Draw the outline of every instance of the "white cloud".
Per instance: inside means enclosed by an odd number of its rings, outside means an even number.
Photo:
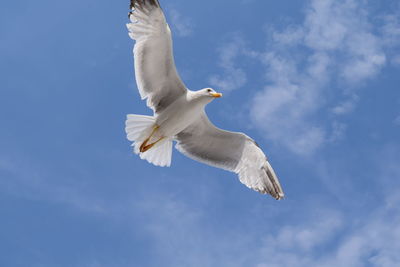
[[[388,59],[392,65],[396,66],[400,64],[400,57],[398,47],[400,44],[400,5],[393,14],[387,14],[382,17],[383,25],[381,31],[383,38],[382,38],[385,44],[389,51],[388,55]]]
[[[331,130],[331,135],[329,139],[327,139],[331,142],[335,142],[342,139],[344,136],[347,126],[346,124],[335,121],[332,123]]]
[[[271,139],[296,153],[303,154],[311,154],[337,134],[334,127],[329,127],[337,120],[335,116],[350,113],[356,106],[358,99],[354,90],[376,76],[386,64],[387,44],[389,37],[393,40],[400,40],[395,26],[394,18],[388,17],[385,21],[383,34],[378,33],[381,29],[370,23],[372,17],[364,6],[365,2],[353,0],[327,1],[312,0],[306,11],[303,23],[298,26],[289,25],[284,30],[280,31],[269,28],[271,38],[267,46],[267,52],[260,53],[260,58],[265,66],[268,83],[261,92],[253,98],[251,114],[256,125],[265,133],[267,138]],[[334,116],[321,123],[318,118],[319,114],[328,113],[329,109]],[[342,95],[342,100],[338,102],[337,95]]]
[[[169,18],[170,20],[170,24],[174,31],[174,34],[176,34],[181,37],[186,37],[192,34],[193,30],[193,25],[192,21],[188,18],[182,16],[180,12],[178,12],[178,10],[171,7],[171,8],[168,9]]]
[[[337,104],[332,110],[333,113],[337,115],[342,115],[347,114],[353,111],[356,105],[359,98],[355,95],[353,95],[353,96]]]
[[[245,54],[244,45],[244,41],[240,37],[236,36],[219,48],[219,58],[218,65],[222,68],[223,72],[222,75],[212,75],[209,79],[210,84],[215,87],[215,89],[226,92],[231,91],[237,89],[241,87],[246,83],[247,79],[246,73],[240,68],[235,65],[235,59],[240,55]]]
[[[361,212],[343,208],[339,205],[340,210],[333,207],[337,204],[328,207],[316,202],[307,207],[303,203],[301,207],[291,207],[284,212],[296,213],[299,209],[307,213],[302,216],[293,216],[298,219],[284,221],[266,220],[261,215],[259,206],[250,221],[264,223],[248,228],[222,227],[215,225],[204,212],[202,208],[198,209],[175,197],[162,195],[151,195],[138,204],[139,216],[147,226],[148,233],[152,238],[158,260],[166,266],[219,266],[298,267],[319,266],[324,267],[347,266],[357,267],[368,266],[395,266],[400,259],[398,252],[400,247],[400,199],[398,189],[400,173],[400,168],[397,163],[398,147],[391,147],[377,153],[375,163],[377,168],[365,182],[370,182],[374,178],[386,195],[382,200],[374,206],[365,207]],[[210,205],[214,201],[205,199],[206,203],[201,203],[201,208]],[[342,191],[341,194],[350,194],[354,187],[349,191]],[[330,173],[332,179],[338,174]],[[336,164],[332,169],[338,169]],[[351,202],[351,195],[347,198]],[[389,192],[384,188],[390,188]]]
[[[231,223],[211,221],[208,212],[204,213],[204,207],[222,204],[206,196],[197,207],[172,195],[146,194],[147,198],[138,203],[135,211],[144,224],[152,242],[157,259],[165,266],[220,266],[299,267],[317,266],[322,267],[350,266],[354,267],[371,266],[395,266],[400,260],[400,207],[399,183],[400,185],[399,147],[392,145],[369,155],[369,159],[373,166],[368,166],[368,174],[363,178],[363,182],[376,185],[372,191],[361,192],[357,186],[359,182],[354,182],[350,171],[336,162],[328,161],[327,175],[338,192],[337,198],[340,204],[335,203],[327,204],[317,195],[311,197],[312,202],[308,205],[303,202],[298,205],[286,205],[282,203],[274,208],[272,204],[256,204],[247,224],[242,221]],[[364,202],[366,195],[376,194],[378,201]],[[351,162],[347,165],[350,170],[357,163]]]
[[[383,18],[384,24],[382,28],[382,32],[384,37],[384,40],[388,46],[392,46],[390,47],[397,46],[400,42],[400,22],[399,18],[400,14],[400,9],[395,12],[395,14],[390,14],[383,16]]]
[[[267,243],[270,243],[270,241],[276,241],[281,250],[290,250],[294,249],[300,252],[308,252],[314,250],[318,246],[326,242],[334,236],[343,223],[343,219],[334,213],[322,215],[320,219],[311,222],[305,226],[285,226],[281,228],[278,234],[274,237],[267,237]]]
[[[400,168],[398,164],[399,152],[398,146],[390,146],[372,154],[370,159],[373,163],[367,176],[363,177],[365,183],[374,183],[377,187],[371,192],[360,193],[364,196],[371,193],[379,196],[373,205],[359,204],[365,200],[355,197],[354,191],[360,191],[352,181],[349,185],[344,176],[351,176],[348,171],[329,161],[328,176],[340,190],[341,204],[334,203],[330,205],[316,200],[322,200],[318,195],[312,197],[313,202],[308,205],[303,202],[296,206],[290,205],[268,206],[268,210],[258,202],[250,219],[250,227],[242,221],[233,223],[215,223],[202,208],[218,203],[206,196],[197,208],[183,200],[170,195],[151,194],[138,205],[136,211],[143,222],[155,245],[154,253],[163,266],[220,266],[301,267],[316,266],[325,267],[348,266],[356,267],[369,266],[395,266],[400,260],[400,208]],[[349,186],[348,190],[342,190],[344,186]],[[266,219],[265,214],[269,215],[270,220]],[[347,168],[353,168],[353,162]],[[290,214],[289,218],[281,214]],[[340,177],[340,182],[334,180]],[[300,216],[296,214],[306,212]]]
[[[360,223],[361,227],[356,224],[354,231],[343,240],[338,247],[335,254],[331,258],[326,260],[324,266],[365,266],[367,262],[373,266],[380,266],[384,267],[389,266],[395,266],[400,260],[400,256],[397,251],[400,251],[400,245],[398,241],[400,237],[400,224],[399,208],[397,208],[388,206],[382,207],[363,220],[366,223]]]
[[[267,137],[283,143],[296,153],[305,154],[312,152],[320,146],[325,140],[325,130],[318,126],[313,125],[309,116],[320,107],[319,101],[318,82],[322,82],[325,78],[326,64],[329,59],[323,54],[317,54],[310,60],[316,63],[308,69],[307,74],[303,75],[300,73],[296,64],[293,60],[285,56],[278,55],[278,53],[268,53],[264,55],[263,60],[267,67],[267,78],[272,81],[272,85],[266,86],[263,91],[256,95],[253,101],[252,116],[254,121],[267,135]]]
[[[263,243],[258,252],[258,260],[257,267],[276,267],[280,266],[285,267],[294,266],[298,267],[305,266],[321,266],[317,264],[316,265],[318,256],[313,251],[325,246],[328,242],[336,236],[341,229],[344,222],[340,215],[335,212],[330,211],[304,224],[300,222],[290,226],[282,226],[280,230],[275,234],[271,234],[264,239]]]
[[[197,209],[181,200],[171,195],[151,195],[136,206],[146,228],[147,234],[153,242],[154,249],[153,253],[157,255],[155,265],[160,266],[191,266],[195,267],[208,266],[248,266],[246,262],[250,253],[246,250],[251,246],[250,241],[252,234],[244,235],[242,231],[236,231],[233,229],[226,229],[217,225],[212,225],[210,219],[203,211],[203,209]],[[222,228],[222,232],[217,230]],[[211,205],[210,201],[207,205]]]
[[[400,245],[398,241],[400,237],[400,219],[398,206],[400,202],[398,198],[394,203],[379,208],[365,217],[359,218],[345,216],[337,212],[331,211],[322,216],[314,218],[307,222],[299,222],[295,225],[282,227],[277,233],[266,237],[259,251],[258,267],[291,266],[303,267],[308,266],[319,266],[323,267],[346,266],[358,267],[367,266],[380,266],[384,267],[395,266],[400,260]]]
[[[343,69],[342,74],[345,80],[354,83],[361,82],[374,76],[386,62],[386,57],[382,49],[383,44],[381,40],[379,40],[379,36],[375,36],[372,32],[366,32],[362,33],[351,33],[352,37],[348,41],[346,49],[348,54],[348,57],[344,64],[338,64]]]

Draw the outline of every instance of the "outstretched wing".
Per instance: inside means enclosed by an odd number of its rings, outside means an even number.
[[[258,146],[251,138],[242,133],[232,132],[219,129],[212,124],[204,112],[201,117],[194,123],[176,136],[178,142],[176,147],[180,152],[193,159],[207,164],[237,173],[241,182],[250,188],[264,194],[270,194],[276,199],[282,199],[284,196],[280,183],[275,173],[262,150]]]
[[[157,0],[131,0],[131,11],[129,15],[131,23],[127,24],[130,37],[136,41],[134,48],[134,60],[136,81],[142,99],[147,99],[147,105],[154,110],[155,113],[159,113],[187,90],[177,73],[174,61],[171,34],[170,30],[163,13]]]

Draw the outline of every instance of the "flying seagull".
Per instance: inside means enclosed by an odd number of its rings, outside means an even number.
[[[211,88],[206,88],[196,91],[188,90],[178,75],[174,62],[172,45],[171,32],[159,3],[157,0],[131,0],[129,16],[130,21],[127,25],[130,37],[136,41],[133,51],[136,81],[142,99],[147,99],[147,106],[154,110],[154,116],[128,114],[126,122],[127,139],[133,142],[134,152],[147,161],[157,166],[170,166],[172,154],[172,142],[177,141],[175,148],[185,155],[200,162],[237,173],[241,182],[250,188],[264,194],[269,194],[276,199],[282,199],[284,195],[279,181],[266,156],[254,140],[242,133],[226,131],[215,127],[208,118],[205,112],[205,106],[214,99],[223,96]]]

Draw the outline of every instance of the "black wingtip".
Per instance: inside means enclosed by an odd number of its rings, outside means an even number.
[[[128,19],[132,13],[136,8],[141,9],[146,5],[148,5],[161,8],[161,7],[158,0],[130,0],[130,11],[128,14]]]
[[[157,7],[160,7],[159,1],[157,0],[130,0],[130,9],[134,9],[135,7],[135,6],[140,8],[147,4]]]

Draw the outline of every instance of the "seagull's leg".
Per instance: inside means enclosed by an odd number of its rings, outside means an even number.
[[[149,137],[145,139],[143,143],[141,144],[140,148],[140,152],[144,152],[142,151],[143,149],[147,144],[150,139],[158,129],[160,127],[157,125],[155,125]]]
[[[140,148],[140,152],[144,152],[151,148],[153,146],[164,138],[164,137],[159,138],[157,141],[151,144],[147,145],[148,142],[154,134],[159,128],[159,127],[157,124],[153,129],[153,130],[148,138],[144,140],[145,141],[141,144]]]
[[[147,145],[146,145],[142,147],[141,145],[140,152],[144,153],[142,152],[145,152],[151,148],[156,144],[163,139],[164,139],[164,137],[160,137],[157,141]]]

